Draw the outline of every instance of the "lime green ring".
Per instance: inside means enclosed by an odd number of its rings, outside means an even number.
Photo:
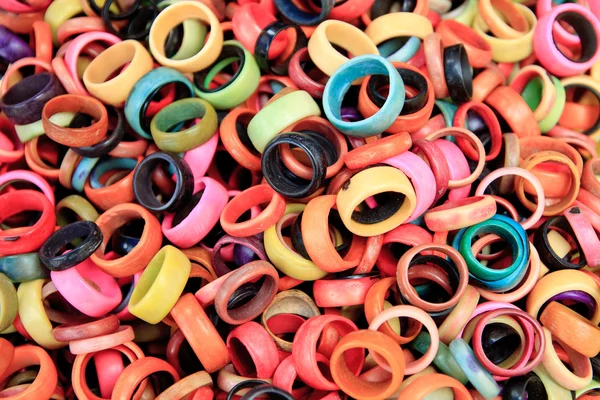
[[[219,110],[232,108],[244,102],[255,92],[258,87],[260,79],[260,70],[252,54],[244,48],[240,42],[233,40],[223,42],[223,47],[228,46],[236,46],[243,50],[244,56],[244,61],[239,72],[233,81],[230,81],[227,86],[220,90],[208,93],[201,91],[196,87],[195,90],[197,96],[208,101],[214,108]],[[219,62],[210,67],[212,72],[222,61]],[[221,67],[221,69],[230,63],[230,62]]]
[[[28,124],[24,125],[14,125],[15,131],[19,139],[23,144],[37,137],[44,135],[45,133],[41,120]],[[67,127],[71,123],[76,113],[68,112],[60,112],[51,116],[49,119],[53,124],[63,127]]]
[[[287,94],[267,105],[256,114],[249,123],[247,131],[249,138],[256,149],[262,153],[269,142],[284,129],[294,123],[309,116],[321,116],[321,111],[319,106],[311,96],[306,91],[298,90]]]
[[[564,87],[559,79],[553,76],[551,76],[552,81],[556,89],[556,97],[555,102],[548,116],[539,122],[540,129],[543,134],[549,131],[555,126],[557,125],[562,114],[566,103],[566,91]]]
[[[150,127],[151,134],[157,146],[163,151],[168,151],[178,153],[182,153],[197,147],[207,142],[213,135],[216,131],[218,126],[218,118],[215,110],[206,100],[195,98],[186,98],[174,102],[168,105],[156,114],[153,118]],[[175,132],[168,132],[183,121],[200,118],[199,122],[184,130]]]
[[[445,14],[442,18],[445,19],[452,19],[468,26],[471,26],[478,10],[478,6],[477,4],[478,0],[467,0],[467,4],[463,8],[461,13],[456,16],[456,13],[451,11]]]
[[[572,399],[571,392],[555,382],[543,365],[539,364],[533,371],[542,381],[546,390],[548,400],[557,400]]]

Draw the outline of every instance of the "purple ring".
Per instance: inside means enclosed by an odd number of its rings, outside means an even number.
[[[583,304],[587,308],[587,313],[586,317],[591,318],[594,313],[597,306],[595,300],[592,296],[585,292],[576,290],[566,291],[567,292],[560,293],[552,297],[545,303],[543,307],[544,307],[552,301],[556,301],[560,302],[566,300],[568,300]]]
[[[212,260],[212,265],[217,276],[222,276],[232,271],[223,260],[220,253],[221,247],[231,244],[238,245],[234,247],[234,258],[235,256],[235,248],[244,247],[249,250],[261,260],[267,260],[267,255],[264,246],[260,239],[253,236],[241,238],[225,235],[218,240],[213,247]],[[246,254],[244,254],[239,261],[244,261]]]
[[[363,118],[362,116],[355,107],[345,106],[343,108],[342,106],[340,113],[341,119],[348,120],[352,122],[355,121],[362,120]]]
[[[0,58],[9,63],[13,63],[22,58],[34,56],[34,51],[24,40],[8,29],[0,25]]]

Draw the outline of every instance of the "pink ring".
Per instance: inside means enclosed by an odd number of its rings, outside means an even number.
[[[572,212],[575,207],[571,207],[563,213],[572,228],[584,254],[589,267],[593,268],[600,265],[600,241],[591,223],[585,214],[578,210],[580,212]]]
[[[199,179],[205,175],[215,155],[219,139],[219,132],[217,131],[209,140],[200,146],[197,147],[186,152],[183,158],[189,165],[193,173],[195,179]]]
[[[77,59],[84,48],[91,43],[95,41],[103,41],[108,43],[111,45],[121,42],[121,39],[114,35],[106,32],[88,32],[78,36],[70,42],[66,50],[64,58],[67,69],[79,93],[85,95],[89,95],[78,76],[77,71]]]
[[[58,290],[69,303],[84,314],[94,317],[100,317],[105,315],[116,307],[122,301],[122,296],[120,288],[113,277],[100,270],[90,259],[86,260],[72,268],[62,271],[51,271],[50,275],[52,281]],[[89,282],[93,282],[99,289],[99,290],[92,286]]]
[[[521,222],[521,226],[526,230],[534,226],[540,219],[542,217],[545,206],[545,196],[543,187],[537,177],[530,172],[524,169],[516,167],[504,167],[493,171],[489,174],[481,181],[476,190],[475,195],[483,195],[486,189],[492,181],[500,177],[508,175],[516,175],[526,179],[532,184],[535,190],[538,202],[535,212],[525,221]]]
[[[175,214],[170,214],[166,215],[162,223],[162,231],[165,237],[180,248],[189,248],[202,240],[210,231],[218,221],[221,214],[228,201],[228,196],[227,191],[223,186],[213,179],[208,177],[202,177],[195,180],[193,193],[197,193],[201,190],[205,190],[204,191],[198,203],[182,221],[175,227],[172,226]]]
[[[521,309],[509,303],[494,301],[487,301],[489,302],[482,303],[478,305],[466,324],[460,332],[457,337],[463,338],[464,328],[476,317],[484,313],[498,309],[509,308],[519,310]],[[531,334],[533,333],[528,331],[533,329],[530,325],[524,324],[527,326],[523,326],[524,334]],[[526,328],[529,327],[529,329]]]
[[[570,47],[579,45],[580,41],[579,37],[565,30],[559,23],[555,23],[553,27],[553,34],[557,43]],[[539,19],[552,12],[553,5],[552,0],[538,0],[536,6],[536,15]],[[598,3],[594,0],[588,2],[589,7],[594,14],[600,19],[600,3]],[[580,0],[577,2],[581,3]]]
[[[470,173],[468,162],[464,154],[457,145],[445,139],[436,139],[434,142],[444,154],[446,160],[452,160],[452,162],[448,162],[450,180],[459,180],[468,177]],[[448,191],[448,200],[454,201],[469,197],[469,195],[471,188],[471,184],[460,188],[452,189]]]
[[[384,163],[394,167],[405,173],[410,180],[415,190],[417,199],[417,205],[411,216],[406,221],[407,223],[415,220],[429,208],[432,204],[436,195],[435,186],[430,183],[435,181],[435,176],[425,161],[415,154],[408,151],[382,161]]]
[[[576,13],[586,18],[595,31],[596,39],[600,41],[600,23],[595,15],[588,9],[576,4],[567,3],[558,6],[538,20],[533,40],[535,53],[542,66],[547,69],[550,73],[561,77],[582,74],[593,66],[600,56],[600,47],[597,47],[594,54],[586,62],[574,62],[567,58],[557,47],[554,40],[553,31],[558,15],[565,13]]]
[[[43,10],[48,7],[52,0],[45,0],[39,5],[35,7],[27,4],[22,3],[16,0],[3,0],[3,3],[0,9],[8,12],[17,14],[28,13],[32,13],[38,11]]]
[[[39,188],[49,200],[52,205],[55,206],[55,199],[54,192],[46,180],[37,174],[33,172],[25,170],[13,170],[0,175],[0,187],[12,182],[17,181],[25,181],[33,184]]]

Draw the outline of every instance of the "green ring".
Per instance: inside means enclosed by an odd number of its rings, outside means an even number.
[[[542,132],[545,133],[551,130],[555,126],[557,125],[565,106],[566,100],[566,92],[560,80],[553,76],[551,78],[556,90],[556,98],[550,113],[538,123]],[[543,83],[541,78],[534,78],[525,86],[521,94],[522,97],[528,105],[531,110],[535,110],[537,108],[541,101],[543,89]]]
[[[465,385],[469,382],[468,378],[458,364],[449,349],[447,345],[440,341],[437,353],[432,363],[443,373],[454,378]],[[410,347],[421,354],[425,354],[430,347],[431,343],[431,338],[429,333],[421,331],[414,340],[409,343]]]
[[[174,102],[166,106],[153,117],[150,127],[151,134],[157,146],[163,151],[179,153],[185,152],[201,145],[208,141],[216,131],[218,126],[218,118],[215,110],[206,100],[195,98],[186,98]],[[187,120],[195,119],[202,118],[199,122],[184,130],[175,132],[168,132],[174,127]]]

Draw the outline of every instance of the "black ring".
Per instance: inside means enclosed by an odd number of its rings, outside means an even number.
[[[136,200],[143,206],[151,211],[162,212],[175,212],[184,204],[190,200],[194,186],[194,182],[193,175],[189,166],[186,161],[174,154],[162,152],[155,152],[144,158],[138,165],[135,170],[133,178],[133,189]],[[175,169],[176,183],[175,191],[169,200],[165,203],[160,202],[156,197],[153,191],[152,186],[151,177],[154,170],[161,161],[167,162]]]
[[[237,384],[229,391],[227,395],[226,400],[232,400],[234,395],[238,392],[244,389],[251,388],[253,388],[264,385],[268,384],[264,381],[259,380],[255,379],[248,379]]]
[[[119,21],[129,19],[138,9],[142,0],[135,0],[131,7],[129,9],[118,14],[110,14],[110,6],[115,0],[106,0],[109,4],[107,7],[105,2],[101,10],[97,5],[94,0],[87,0],[90,6],[98,16],[102,16],[104,21],[104,8],[107,8],[109,21]]]
[[[93,221],[78,221],[63,227],[51,235],[42,245],[39,251],[39,255],[40,259],[45,266],[52,271],[62,271],[74,267],[87,259],[98,249],[102,242],[103,236],[98,226]],[[63,254],[59,254],[70,242],[83,237],[83,240],[72,250]]]
[[[158,16],[159,12],[158,8],[155,3],[150,3],[150,6],[143,6],[138,9],[138,13],[132,18],[127,27],[126,33],[122,34],[124,39],[139,40],[145,39],[149,34],[152,21]]]
[[[577,240],[573,230],[565,217],[560,215],[550,218],[540,225],[534,234],[533,243],[539,253],[541,261],[552,271],[567,269],[579,269],[585,266],[587,263],[585,256]],[[549,227],[557,227],[569,233],[577,245],[580,259],[577,265],[567,260],[560,257],[555,253],[550,244],[548,239]],[[575,213],[581,213],[581,211],[577,206],[568,211]]]
[[[497,365],[508,359],[519,346],[520,344],[520,338],[514,328],[504,323],[491,323],[486,325],[482,333],[482,337],[481,341],[483,350],[486,356],[493,364]]]
[[[137,7],[133,7],[129,10],[116,16],[111,14],[109,9],[115,0],[106,0],[102,10],[101,16],[108,32],[124,40],[140,40],[144,39],[148,36],[151,26],[150,22],[154,20],[159,13],[158,8],[154,0],[151,0],[149,6],[139,6],[140,0],[136,0]],[[129,19],[127,18],[132,17],[128,24],[124,33],[116,30],[112,24],[112,21]]]
[[[600,354],[596,356],[590,359],[592,366],[594,380],[600,380]]]
[[[539,377],[534,372],[530,372],[524,375],[510,378],[505,384],[502,394],[502,400],[520,400],[524,399],[547,400],[547,393],[543,383]]]
[[[299,26],[293,23],[287,23],[275,21],[264,28],[257,38],[254,50],[255,59],[261,70],[270,72],[276,75],[282,76],[287,75],[289,62],[295,53],[307,46],[308,41],[305,34]],[[287,58],[277,65],[273,65],[274,63],[269,60],[268,56],[271,44],[279,33],[292,27],[296,32],[296,38],[293,50]]]
[[[252,400],[266,397],[273,400],[295,400],[295,397],[290,393],[278,387],[274,386],[270,384],[265,384],[256,387],[252,389],[242,396],[240,400]]]
[[[322,134],[318,132],[310,130],[299,130],[298,132],[306,134],[318,141],[325,153],[327,162],[327,166],[334,164],[338,158],[338,152],[333,143],[326,137]]]
[[[326,175],[326,156],[320,144],[313,138],[305,133],[280,133],[266,145],[262,158],[262,170],[264,177],[271,187],[278,193],[286,197],[295,198],[302,198],[311,195],[325,183]],[[280,156],[279,145],[286,144],[298,147],[306,153],[312,165],[313,171],[313,175],[310,181],[299,178],[288,170],[283,163]]]
[[[330,279],[341,280],[351,280],[355,279],[372,278],[376,279],[375,278],[379,279],[382,277],[380,273],[375,271],[371,272],[370,272],[359,274],[355,274],[345,275],[341,273]]]
[[[392,7],[394,3],[401,3],[400,12],[413,12],[416,7],[416,0],[376,0],[371,8],[370,15],[371,19],[375,19],[386,14],[390,13]]]
[[[100,16],[102,12],[102,9],[96,4],[95,0],[87,0],[87,2],[90,7],[96,15]],[[139,4],[139,1],[138,2]]]
[[[122,286],[126,286],[129,285],[129,289],[128,287],[127,292],[124,296],[123,294],[122,301],[109,313],[113,314],[116,314],[124,310],[128,305],[131,297],[135,288],[135,285],[132,276],[132,281],[129,283]]]
[[[242,306],[257,295],[260,289],[255,283],[249,282],[240,286],[232,295],[229,299],[227,305],[227,310],[232,310]]]
[[[140,220],[136,220],[129,222],[117,229],[111,236],[111,240],[112,250],[116,253],[123,256],[127,255],[139,243],[143,228]]]
[[[457,44],[444,48],[444,68],[445,78],[452,100],[458,104],[467,102],[471,100],[473,92],[473,74],[466,50],[463,44]]]
[[[571,11],[559,13],[555,20],[557,24],[562,20],[570,25],[580,39],[581,47],[581,52],[579,60],[573,60],[566,56],[555,43],[555,45],[562,54],[571,61],[575,63],[585,63],[594,57],[598,46],[598,38],[593,25],[585,16],[579,13]]]
[[[399,115],[409,115],[422,109],[427,101],[428,97],[428,87],[427,82],[424,76],[412,70],[404,68],[397,68],[398,71],[405,85],[407,85],[415,88],[420,91],[417,95],[411,98],[405,97],[404,105]],[[382,75],[374,75],[369,80],[367,88],[367,93],[371,101],[379,108],[383,107],[388,97],[382,95],[377,91],[384,86],[389,85],[389,77]]]
[[[222,90],[228,87],[233,82],[234,82],[241,72],[245,65],[246,59],[244,50],[238,46],[229,44],[225,44],[218,58],[208,67],[193,74],[194,82],[199,92],[206,93],[214,93]],[[206,77],[215,65],[225,59],[234,57],[238,58],[240,62],[239,66],[232,77],[224,84],[214,89],[209,89],[204,86],[204,81]]]
[[[384,193],[379,193],[373,196],[379,205],[373,209],[366,207],[361,211],[353,211],[351,216],[352,220],[362,224],[375,224],[386,220],[395,214],[401,207],[406,197],[404,194],[396,192],[388,192]]]
[[[83,147],[72,147],[73,151],[80,156],[92,158],[97,158],[106,154],[115,149],[122,140],[125,134],[125,118],[123,110],[119,108],[111,106],[107,106],[107,111],[112,110],[117,114],[117,120],[115,128],[112,131],[104,140],[94,145]],[[71,128],[81,127],[90,125],[84,119],[79,117],[83,115],[78,113],[68,126]]]
[[[170,58],[174,56],[181,46],[184,35],[184,29],[183,24],[179,24],[170,31],[165,42],[164,47],[164,51],[167,58]]]
[[[275,5],[282,15],[290,21],[298,25],[308,26],[317,25],[328,17],[332,10],[335,4],[335,0],[320,0],[321,6],[321,12],[318,14],[309,13],[302,10],[297,6],[296,6],[292,0],[274,0]]]

